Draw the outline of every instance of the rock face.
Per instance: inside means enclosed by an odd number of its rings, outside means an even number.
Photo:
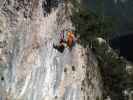
[[[53,43],[58,43],[59,37],[59,32],[64,29],[74,30],[74,27],[69,17],[71,13],[70,7],[71,9],[72,5],[70,3],[62,0],[5,0],[0,2],[0,100],[102,100],[102,85],[101,78],[95,57],[93,55],[90,50],[88,56],[85,49],[81,46],[77,44],[71,51],[67,47],[62,54],[57,51],[53,48]],[[65,10],[66,7],[70,9]]]

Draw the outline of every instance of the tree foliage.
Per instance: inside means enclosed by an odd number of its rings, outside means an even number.
[[[111,49],[108,44],[104,43],[100,45],[99,45],[98,41],[94,41],[93,44],[93,48],[94,52],[96,55],[99,65],[101,72],[102,78],[104,85],[104,92],[105,90],[104,94],[105,98],[108,94],[110,96],[112,100],[124,100],[123,89],[124,91],[127,87],[125,86],[128,84],[126,80],[127,80],[128,76],[127,76],[125,68],[126,64],[121,58],[119,58],[117,54],[112,50]]]
[[[88,41],[89,42],[92,40],[97,37],[104,37],[102,38],[108,39],[111,32],[112,33],[115,29],[116,25],[115,23],[115,19],[113,17],[109,16],[102,16],[90,10],[91,9],[84,8],[79,4],[75,1],[77,0],[72,0],[74,5],[73,11],[72,20],[76,29],[76,32],[74,32],[78,35],[80,35],[80,38],[83,45],[88,45]]]
[[[112,100],[124,100],[123,90],[127,89],[127,88],[129,85],[130,80],[127,74],[125,69],[126,65],[124,61],[118,55],[118,54],[113,51],[108,44],[108,42],[107,42],[113,32],[116,31],[117,27],[117,19],[114,19],[116,18],[110,16],[106,16],[103,14],[96,13],[100,11],[97,10],[97,12],[94,12],[81,6],[76,0],[72,0],[73,6],[74,4],[73,11],[72,20],[76,29],[75,32],[78,35],[80,35],[81,44],[85,46],[87,46],[91,44],[91,47],[97,58],[101,72],[102,77],[104,85],[104,96],[110,96]],[[98,37],[100,37],[106,40],[106,42],[100,45],[98,41],[96,41],[97,36]],[[97,0],[98,1],[97,3],[101,2],[98,0]],[[101,7],[103,4],[104,3],[101,3]]]

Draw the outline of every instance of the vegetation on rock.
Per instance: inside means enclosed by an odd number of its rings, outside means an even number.
[[[129,77],[125,69],[126,69],[126,64],[124,60],[119,57],[119,54],[118,54],[111,49],[108,43],[108,41],[110,37],[112,32],[114,32],[117,28],[117,20],[112,17],[108,16],[104,16],[96,13],[92,11],[89,9],[84,8],[74,0],[73,1],[73,6],[74,4],[72,20],[75,26],[75,33],[78,35],[80,35],[81,44],[86,47],[90,46],[92,50],[95,54],[99,64],[99,66],[101,73],[103,82],[104,90],[103,96],[106,98],[108,96],[112,97],[111,98],[111,100],[125,100],[124,94],[123,91],[132,87],[133,87],[133,84],[131,83],[133,80],[130,78]],[[102,42],[101,45],[97,39],[99,37],[100,37],[104,40],[107,42]]]

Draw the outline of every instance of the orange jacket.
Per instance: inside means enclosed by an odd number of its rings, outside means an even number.
[[[72,32],[68,32],[67,35],[67,45],[68,47],[72,47],[72,45],[74,41],[74,33]]]

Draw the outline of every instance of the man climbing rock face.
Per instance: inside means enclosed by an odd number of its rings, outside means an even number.
[[[60,36],[59,45],[54,45],[53,43],[53,48],[57,49],[59,52],[63,53],[63,52],[65,48],[66,47],[68,47],[71,51],[72,47],[74,47],[75,44],[77,40],[75,37],[74,33],[72,31],[65,33],[63,30],[60,34]],[[66,35],[65,36],[65,34],[66,34]],[[65,46],[65,45],[66,45],[67,46]]]

